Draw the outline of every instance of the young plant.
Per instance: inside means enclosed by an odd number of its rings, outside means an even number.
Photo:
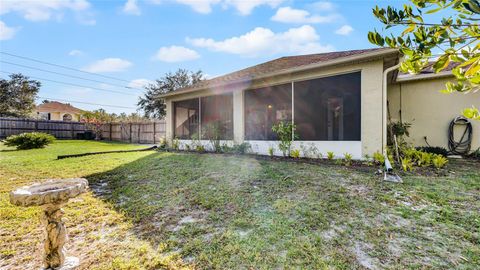
[[[197,152],[202,152],[200,153],[205,152],[205,147],[201,144],[197,144],[195,148]]]
[[[236,153],[237,154],[243,154],[247,153],[251,150],[251,146],[248,142],[244,142],[244,143],[234,145],[232,148],[232,152]]]
[[[274,147],[269,147],[268,150],[269,156],[273,157],[274,153]]]
[[[161,137],[159,143],[159,149],[165,150],[167,147],[168,146],[167,141],[165,137]]]
[[[290,156],[293,158],[299,158],[300,156],[300,150],[296,149],[292,150],[291,151]]]
[[[328,160],[333,160],[335,156],[334,153],[334,152],[329,151],[328,153],[327,151],[327,156]]]
[[[413,169],[413,165],[414,165],[413,161],[409,158],[405,158],[401,159],[402,170],[403,169],[405,171],[412,171]]]
[[[350,166],[352,162],[353,157],[352,156],[350,153],[345,153],[344,156],[344,163],[346,166]]]
[[[434,166],[436,169],[440,169],[444,167],[447,164],[448,160],[447,158],[439,154],[433,157],[432,162]]]
[[[224,124],[218,121],[215,121],[205,126],[204,129],[205,130],[203,133],[202,138],[207,138],[210,142],[213,151],[216,152],[222,152],[221,139],[226,132],[226,128]]]
[[[177,150],[179,150],[180,143],[178,138],[176,136],[172,141],[172,149]]]
[[[378,151],[373,154],[373,159],[375,163],[379,165],[383,165],[385,161],[385,157],[384,156],[381,152]]]
[[[293,140],[298,138],[298,135],[296,133],[296,127],[295,125],[288,121],[282,121],[272,126],[272,131],[276,133],[280,142],[278,147],[282,152],[284,157],[289,156],[290,156],[291,145]]]

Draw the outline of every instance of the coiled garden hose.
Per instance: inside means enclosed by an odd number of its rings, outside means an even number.
[[[472,132],[473,130],[471,122],[466,118],[462,116],[458,116],[452,120],[449,126],[448,135],[449,139],[448,140],[448,146],[451,154],[458,155],[463,155],[468,154],[471,148],[472,136]],[[456,125],[466,125],[465,129],[459,141],[455,141],[454,130]]]

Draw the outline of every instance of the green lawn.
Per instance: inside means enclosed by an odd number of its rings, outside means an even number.
[[[138,148],[142,146],[113,143],[78,141],[59,141],[45,149],[20,151],[12,151],[0,145],[0,269],[34,269],[40,266],[42,230],[39,220],[39,209],[14,207],[8,203],[8,190],[42,179],[64,177],[85,177],[91,182],[91,192],[71,201],[64,209],[70,237],[67,248],[70,254],[81,257],[82,269],[144,269],[179,268],[206,269],[340,269],[477,269],[480,264],[480,163],[471,161],[452,161],[447,167],[447,175],[441,177],[423,176],[413,173],[404,176],[404,184],[393,184],[380,181],[373,167],[347,167],[331,164],[319,165],[257,159],[253,157],[210,154],[170,153],[150,151],[99,155],[59,160],[55,159],[57,155],[95,151]]]

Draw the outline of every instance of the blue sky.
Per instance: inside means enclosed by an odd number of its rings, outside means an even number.
[[[213,77],[286,55],[291,55],[366,48],[373,47],[366,38],[368,31],[375,27],[382,28],[370,11],[375,5],[386,6],[393,1],[344,0],[336,1],[248,0],[203,0],[88,1],[84,0],[42,1],[20,1],[2,0],[0,7],[0,51],[121,79],[115,80],[51,66],[0,53],[0,77],[5,78],[8,72],[20,72],[39,79],[43,85],[38,96],[59,99],[120,106],[129,108],[103,107],[110,112],[134,112],[141,91],[122,87],[128,85],[139,89],[145,83],[177,69],[202,70],[209,76]],[[71,75],[102,82],[92,82],[5,63],[6,62]],[[82,109],[96,109],[103,106],[74,103],[70,103]],[[45,81],[52,80],[80,85],[73,86]],[[126,95],[98,90],[126,92]],[[396,1],[397,6],[403,1]]]

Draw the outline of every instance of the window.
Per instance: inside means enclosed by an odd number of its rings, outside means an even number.
[[[174,125],[175,127],[174,132],[174,136],[180,139],[190,139],[194,136],[198,136],[199,128],[199,98],[184,100],[182,101],[174,102]]]
[[[72,119],[73,119],[71,114],[64,114],[62,118],[63,118],[63,121],[72,121]]]
[[[51,116],[50,113],[44,112],[37,112],[38,118],[38,119],[45,120],[51,120]]]
[[[246,140],[276,140],[277,138],[275,134],[272,130],[272,126],[280,121],[291,121],[292,113],[291,105],[292,101],[291,90],[291,83],[288,84],[274,86],[253,90],[245,91],[245,136]]]
[[[354,73],[329,77],[294,83],[294,120],[299,136],[299,140],[326,141],[360,141],[361,115],[361,72]]]
[[[201,121],[202,139],[218,138],[222,140],[229,140],[233,139],[233,94],[226,94],[224,95],[219,95],[203,97],[201,99]]]

